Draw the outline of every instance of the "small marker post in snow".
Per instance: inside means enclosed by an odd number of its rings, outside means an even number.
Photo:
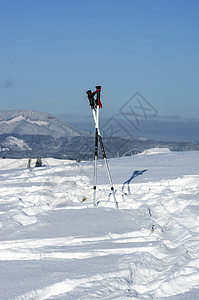
[[[100,144],[100,145],[102,152],[102,153],[106,168],[109,181],[115,204],[115,208],[118,208],[118,204],[116,200],[115,191],[113,185],[109,168],[105,150],[99,128],[99,108],[102,108],[102,104],[100,100],[100,98],[101,86],[96,86],[96,91],[92,92],[93,91],[89,90],[86,92],[89,100],[89,103],[91,107],[94,121],[95,125],[95,144],[94,165],[94,176],[93,197],[93,204],[95,207],[96,203],[96,195],[97,175],[97,169],[98,149],[98,139]],[[96,94],[96,99],[95,97]]]

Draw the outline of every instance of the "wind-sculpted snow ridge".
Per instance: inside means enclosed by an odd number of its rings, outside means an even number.
[[[9,160],[3,161],[0,177],[0,217],[0,274],[1,278],[0,299],[29,299],[157,299],[199,299],[199,173],[197,165],[199,152],[170,153],[166,151],[152,155],[135,156],[118,159],[113,159],[109,161],[116,192],[119,209],[115,209],[103,161],[98,161],[98,185],[97,192],[98,206],[93,207],[92,192],[93,162],[79,163],[47,159],[44,167],[31,169],[21,168],[25,162],[21,160],[12,161],[16,169],[11,169]]]
[[[153,149],[148,149],[137,155],[145,155],[160,154],[164,154],[172,152],[167,148],[151,148]]]

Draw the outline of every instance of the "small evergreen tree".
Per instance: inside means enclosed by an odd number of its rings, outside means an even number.
[[[42,167],[42,162],[41,158],[37,158],[37,160],[35,166],[36,167]]]

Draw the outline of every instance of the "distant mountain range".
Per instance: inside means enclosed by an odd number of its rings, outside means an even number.
[[[93,159],[94,135],[88,131],[83,130],[76,128],[70,124],[47,113],[34,111],[0,111],[0,157],[16,158],[33,157],[50,157],[70,159]],[[141,137],[130,136],[126,137],[108,136],[104,136],[103,139],[108,158],[117,156],[130,155],[137,153],[149,148],[158,147],[167,147],[172,150],[176,150],[180,151],[187,150],[199,150],[199,143],[177,143],[159,142]]]

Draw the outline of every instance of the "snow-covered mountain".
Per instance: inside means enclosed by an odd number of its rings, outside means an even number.
[[[86,136],[90,136],[89,132],[76,128],[64,121],[60,120],[53,116],[47,113],[43,112],[32,111],[12,110],[14,111],[0,111],[0,134],[9,134],[14,135],[12,134],[23,135],[42,135],[51,136],[55,138],[66,137]]]
[[[0,111],[0,153],[1,157],[21,158],[30,156],[34,157],[51,156],[61,158],[71,158],[75,159],[79,158],[79,153],[83,143],[91,144],[89,142],[93,135],[89,132],[74,127],[65,121],[59,120],[54,116],[44,112],[30,111],[16,111]]]
[[[32,169],[27,169],[28,159],[0,159],[0,275],[1,279],[0,292],[0,299],[4,300],[41,299],[102,299],[141,300],[145,299],[166,300],[194,300],[199,299],[199,174],[198,166],[199,152],[172,152],[167,149],[152,149],[137,155],[109,160],[109,165],[116,193],[118,210],[115,206],[103,160],[98,160],[97,185],[97,206],[93,206],[93,162],[77,163],[73,161],[59,160],[50,158],[42,159],[44,167],[34,168],[35,160],[31,160]]]

